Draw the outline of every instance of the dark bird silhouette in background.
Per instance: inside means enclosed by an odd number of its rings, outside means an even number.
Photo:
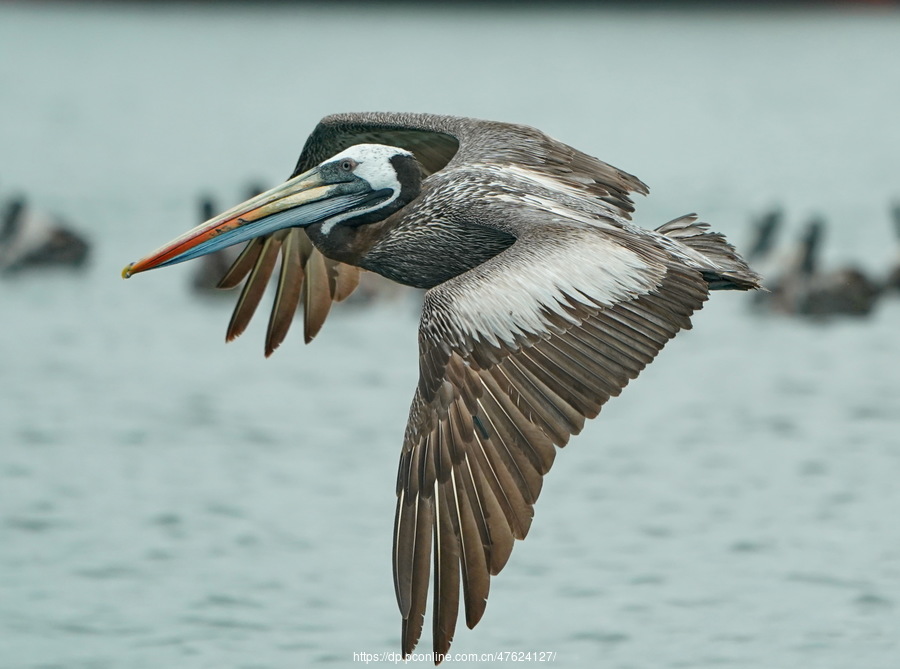
[[[821,252],[825,229],[824,219],[816,218],[807,224],[802,235],[797,253],[788,267],[769,285],[770,295],[769,300],[773,310],[783,313],[800,315],[819,318],[838,315],[851,316],[866,316],[871,313],[880,295],[880,288],[861,268],[850,265],[830,270],[821,269]]]
[[[894,261],[889,269],[885,282],[885,289],[890,292],[895,294],[900,292],[900,246]],[[898,243],[900,243],[900,201],[895,201],[891,207],[891,216],[895,234]]]
[[[81,268],[85,266],[89,255],[89,244],[81,235],[74,231],[68,223],[57,217],[35,209],[28,204],[23,196],[17,195],[8,201],[0,219],[0,273],[12,274],[26,270],[52,267]]]

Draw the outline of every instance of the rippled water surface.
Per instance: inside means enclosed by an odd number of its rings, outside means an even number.
[[[83,273],[20,274],[0,281],[0,668],[277,668],[353,664],[353,653],[398,651],[400,623],[393,596],[389,559],[397,456],[417,372],[415,300],[337,309],[316,343],[305,348],[297,331],[271,359],[262,358],[263,322],[228,347],[222,342],[231,300],[199,300],[187,289],[192,267],[182,266],[121,282],[119,268],[194,223],[197,196],[211,190],[225,207],[240,198],[249,180],[272,184],[287,175],[308,132],[326,112],[366,109],[431,111],[529,123],[642,177],[654,192],[638,202],[638,221],[649,226],[695,209],[741,245],[748,240],[750,217],[779,202],[795,227],[817,211],[829,220],[826,260],[856,262],[873,272],[883,272],[897,251],[886,210],[900,195],[900,16],[896,13],[629,13],[579,9],[530,12],[293,6],[262,9],[0,4],[0,199],[21,190],[37,205],[65,214],[93,242],[91,266]],[[459,624],[453,652],[555,651],[558,667],[900,667],[900,299],[884,300],[869,320],[811,323],[752,314],[745,294],[719,294],[642,375],[567,447],[548,476],[531,533],[493,584],[486,616],[473,632]]]

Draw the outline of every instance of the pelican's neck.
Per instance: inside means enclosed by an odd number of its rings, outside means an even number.
[[[326,226],[321,223],[313,224],[305,229],[314,246],[327,257],[334,260],[355,266],[362,267],[363,260],[370,250],[392,227],[391,216],[384,220],[355,226],[342,225]]]
[[[388,229],[376,239],[361,259],[360,266],[368,270],[373,271],[402,284],[425,289],[431,288],[471,269],[498,254],[515,242],[515,237],[495,228],[459,221],[428,220],[412,226],[407,222]]]

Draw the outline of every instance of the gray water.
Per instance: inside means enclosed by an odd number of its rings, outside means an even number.
[[[289,174],[306,134],[325,113],[369,109],[431,111],[529,123],[643,178],[653,193],[638,203],[637,221],[649,226],[695,210],[739,244],[747,242],[750,217],[780,202],[795,226],[817,211],[829,219],[826,259],[882,271],[896,253],[886,207],[900,192],[900,14],[888,10],[760,13],[558,11],[367,9],[339,3],[265,8],[0,4],[0,198],[22,190],[37,204],[68,216],[95,244],[87,273],[46,272],[0,280],[0,668],[277,668],[353,664],[353,653],[397,651],[400,627],[389,571],[395,470],[406,413],[416,379],[416,313],[406,302],[336,309],[320,338],[305,348],[297,331],[269,361],[262,357],[263,318],[235,343],[223,344],[231,300],[202,302],[188,292],[190,266],[119,280],[120,268],[195,223],[196,196],[209,189],[230,206],[251,179],[272,185]],[[694,323],[562,453],[546,482],[531,532],[493,583],[487,613],[474,632],[459,625],[452,652],[554,651],[557,667],[773,667],[894,668],[900,665],[900,300],[882,302],[870,320],[815,323],[751,314],[745,294],[716,294]]]

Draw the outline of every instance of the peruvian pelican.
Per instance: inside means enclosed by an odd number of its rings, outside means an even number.
[[[771,292],[764,295],[774,311],[786,314],[820,318],[843,315],[852,316],[867,316],[872,312],[881,292],[881,287],[856,266],[849,265],[826,271],[821,270],[820,258],[826,223],[820,218],[815,218],[807,224],[802,235],[796,255],[783,273],[770,285]]]
[[[889,291],[900,291],[900,253],[894,261],[889,269],[885,284],[885,289]],[[900,201],[892,203],[891,210],[891,214],[896,235],[900,240]]]
[[[755,263],[770,256],[775,249],[777,234],[782,226],[783,212],[780,208],[773,208],[762,215],[753,223],[754,232],[752,240],[745,254],[747,260]]]
[[[406,285],[426,289],[419,331],[420,371],[400,457],[393,549],[394,587],[402,619],[402,652],[408,657],[421,637],[433,558],[433,649],[438,662],[448,650],[456,627],[461,588],[467,626],[475,627],[485,611],[491,577],[505,566],[515,539],[523,539],[531,526],[533,505],[559,448],[645,367],[679,330],[691,327],[690,317],[715,289],[748,290],[759,286],[759,278],[721,236],[689,214],[651,231],[631,223],[631,193],[647,194],[647,187],[635,177],[526,126],[426,114],[351,113],[325,117],[308,138],[292,176],[286,182],[214,218],[122,270],[124,276],[188,260],[246,240],[250,243],[220,284],[231,287],[248,275],[228,330],[229,339],[242,331],[253,312],[280,251],[282,262],[266,342],[267,355],[281,343],[299,302],[305,307],[305,340],[313,339],[333,302],[353,291],[360,266]]]
[[[54,216],[30,207],[22,195],[11,198],[0,218],[0,273],[14,273],[34,267],[67,267],[80,268],[85,265],[89,254],[89,245],[79,234],[70,229],[67,223]]]

